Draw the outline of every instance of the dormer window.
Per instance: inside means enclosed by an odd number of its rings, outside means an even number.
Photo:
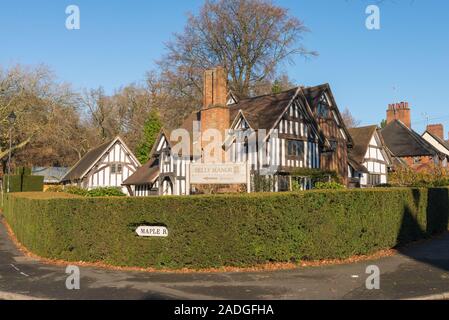
[[[323,94],[320,99],[318,103],[317,110],[317,116],[320,118],[326,119],[330,118],[330,106],[327,99],[325,94]]]

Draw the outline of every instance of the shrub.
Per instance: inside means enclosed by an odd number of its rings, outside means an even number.
[[[339,176],[336,171],[318,169],[304,168],[299,168],[301,169],[296,169],[292,174],[293,177],[308,177],[312,179],[313,183],[320,182],[335,182],[339,183],[341,182],[341,178]]]
[[[376,186],[378,188],[391,188],[394,186],[388,183],[384,183]]]
[[[60,193],[65,192],[64,189],[65,188],[61,185],[51,185],[53,186],[49,186],[45,191],[45,192]]]
[[[86,196],[89,197],[122,197],[127,195],[123,193],[120,188],[114,187],[108,187],[106,188],[96,188],[89,191],[87,191]]]
[[[418,172],[408,167],[399,168],[394,172],[389,175],[389,179],[390,183],[394,186],[401,187],[438,187],[449,186],[449,172],[446,168],[442,168],[437,166],[431,166],[426,169]]]
[[[315,189],[320,190],[334,190],[345,189],[345,186],[336,182],[319,182],[315,183]]]
[[[43,257],[73,261],[102,262],[120,266],[167,268],[200,268],[230,266],[247,266],[268,262],[282,262],[342,258],[371,253],[430,236],[435,233],[447,230],[449,211],[449,189],[410,189],[390,188],[392,189],[332,190],[291,193],[183,197],[115,198],[89,198],[53,193],[10,194],[5,204],[4,215],[21,243],[33,252]],[[166,226],[170,232],[168,238],[139,238],[134,231],[140,225],[155,225]]]
[[[64,192],[75,195],[84,196],[86,196],[88,191],[85,189],[75,186],[65,186],[64,188]]]
[[[120,188],[116,187],[101,187],[90,190],[85,189],[75,186],[65,186],[60,191],[59,186],[54,188],[49,188],[48,192],[65,192],[69,194],[72,194],[80,196],[89,197],[120,197],[127,196],[121,190]]]
[[[292,177],[292,187],[291,185],[292,191],[302,191],[302,186],[300,178],[296,177]]]

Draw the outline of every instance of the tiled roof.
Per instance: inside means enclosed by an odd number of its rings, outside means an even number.
[[[371,126],[362,127],[356,128],[352,128],[348,129],[349,132],[354,142],[353,148],[349,150],[349,154],[351,158],[359,163],[363,163],[366,154],[368,149],[369,144],[373,136],[377,129],[376,124]]]
[[[394,120],[380,131],[387,146],[394,155],[400,157],[430,156],[441,156],[441,153],[437,150],[417,133],[398,120]]]
[[[123,185],[145,185],[154,183],[156,179],[159,175],[159,161],[156,159],[152,159],[141,167],[133,174],[127,179],[123,183]]]

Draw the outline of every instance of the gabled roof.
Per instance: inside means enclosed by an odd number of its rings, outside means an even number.
[[[125,186],[136,185],[149,185],[153,184],[159,175],[159,160],[154,158],[136,170],[137,171],[121,184]]]
[[[238,102],[239,100],[239,99],[235,93],[231,90],[230,90],[227,95],[228,106],[229,105],[231,105]],[[230,101],[233,101],[233,103],[230,103]]]
[[[428,134],[434,139],[444,148],[447,150],[447,154],[449,154],[449,142],[442,139],[436,135],[431,132],[427,130],[422,134],[423,138],[426,133]]]
[[[349,154],[352,159],[359,163],[363,163],[371,140],[373,136],[377,129],[377,125],[371,125],[373,126],[368,126],[356,128],[352,128],[348,129],[348,131],[352,138],[354,142],[353,148],[349,150]]]
[[[252,129],[256,130],[260,129],[271,130],[275,127],[292,102],[297,98],[301,101],[305,108],[306,116],[316,131],[321,140],[326,143],[326,138],[318,124],[314,115],[314,111],[316,110],[321,97],[325,93],[329,97],[332,110],[334,111],[339,123],[347,138],[349,145],[352,145],[353,141],[345,125],[329,85],[328,83],[317,86],[309,87],[298,87],[279,93],[260,96],[241,100],[237,103],[230,106],[231,114],[231,123],[241,113],[248,122]]]
[[[130,155],[137,165],[140,165],[139,161],[135,157],[120,137],[117,137],[111,140],[110,140],[87,152],[67,173],[61,180],[61,182],[70,181],[81,180],[102,157],[116,142],[120,142],[121,144]]]
[[[342,130],[345,133],[349,146],[353,146],[353,141],[351,136],[348,130],[342,117],[332,91],[329,84],[327,83],[321,85],[310,87],[306,87],[302,88],[304,95],[307,100],[308,104],[314,113],[318,107],[319,101],[322,95],[325,93],[330,100],[332,109],[334,111]]]
[[[394,156],[401,157],[434,156],[438,156],[442,157],[443,155],[428,142],[417,133],[408,127],[399,120],[394,120],[381,130],[382,136],[387,146],[393,154]]]
[[[361,163],[354,159],[349,155],[348,160],[348,164],[355,170],[362,173],[369,173],[368,169],[363,165]]]
[[[273,128],[280,117],[285,111],[285,110],[297,94],[299,88],[294,88],[287,91],[275,94],[266,95],[250,98],[240,100],[239,102],[230,106],[231,123],[239,113],[241,111],[249,123],[249,124],[254,130],[263,129],[269,130]]]

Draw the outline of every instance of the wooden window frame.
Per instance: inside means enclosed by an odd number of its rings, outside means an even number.
[[[303,158],[305,154],[305,146],[303,141],[299,140],[288,139],[287,142],[286,155],[288,159],[303,159]],[[290,148],[291,144],[295,145],[294,146],[294,153],[292,153],[293,149]]]

